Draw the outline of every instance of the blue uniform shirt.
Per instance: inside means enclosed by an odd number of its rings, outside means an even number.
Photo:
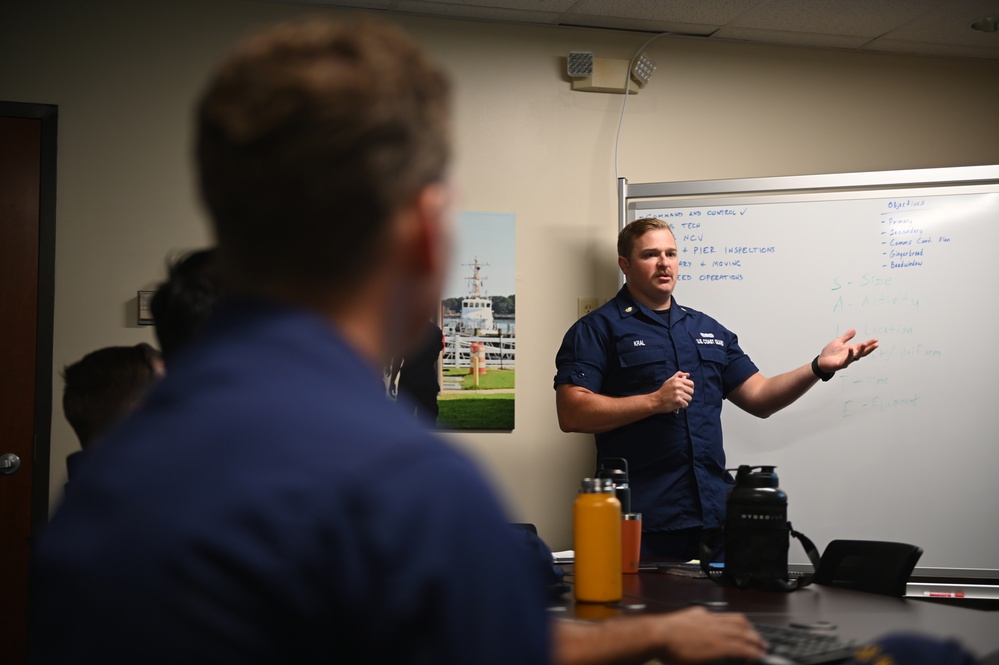
[[[633,511],[643,514],[643,531],[662,532],[694,527],[715,528],[723,523],[725,497],[731,480],[725,466],[720,415],[724,397],[759,370],[739,346],[737,336],[709,316],[673,301],[668,321],[633,299],[625,286],[616,297],[576,323],[568,331],[557,354],[555,384],[574,384],[598,394],[619,397],[652,393],[678,371],[688,372],[694,384],[694,395],[689,407],[676,414],[659,414],[595,436],[599,459],[619,457],[628,459]]]
[[[191,345],[183,350],[141,408],[81,461],[61,506],[36,543],[33,571],[33,662],[176,663],[394,663],[411,665],[549,663],[550,656],[545,586],[538,567],[511,532],[498,502],[471,461],[426,431],[386,397],[380,377],[322,317],[287,307],[251,301],[221,304]]]

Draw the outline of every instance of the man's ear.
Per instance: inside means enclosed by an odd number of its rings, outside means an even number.
[[[620,256],[618,258],[618,264],[623,274],[627,276],[628,270],[630,267],[630,263],[626,257]]]
[[[438,273],[446,269],[445,265],[448,259],[450,231],[449,227],[450,221],[449,216],[450,196],[447,185],[435,182],[421,190],[412,203],[409,222],[405,231],[407,236],[405,240],[409,245],[412,267],[417,274]]]
[[[436,320],[441,304],[441,292],[448,267],[450,246],[450,197],[447,185],[436,183],[423,188],[396,212],[386,238],[386,248],[377,259],[384,275],[383,290],[379,297],[388,302],[383,312],[386,318],[385,335],[385,355],[389,357],[401,354],[419,339],[428,319]]]

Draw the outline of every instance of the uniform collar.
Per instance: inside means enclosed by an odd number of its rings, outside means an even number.
[[[641,312],[648,318],[663,325],[667,325],[657,313],[646,306],[636,301],[632,296],[625,285],[620,288],[615,300],[619,313],[622,318],[627,318]],[[671,310],[670,325],[672,325],[687,315],[687,310],[677,302],[674,296],[670,309]]]

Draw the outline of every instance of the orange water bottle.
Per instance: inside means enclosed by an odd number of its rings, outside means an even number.
[[[574,598],[581,602],[617,602],[622,598],[621,531],[621,505],[615,494],[614,480],[607,478],[584,478],[574,506]]]

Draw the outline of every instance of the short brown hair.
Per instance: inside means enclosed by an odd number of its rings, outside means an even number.
[[[348,287],[361,277],[390,216],[427,185],[443,179],[449,157],[449,120],[450,86],[446,76],[413,41],[395,29],[367,20],[334,22],[314,20],[276,26],[245,42],[223,63],[201,99],[198,110],[198,158],[201,191],[213,217],[223,269],[241,285],[288,279]]]
[[[162,362],[162,355],[147,343],[141,343],[134,346],[118,346],[102,348],[87,354],[80,360],[63,368],[62,375],[64,380],[63,405],[64,414],[79,439],[82,448],[86,449],[139,405],[146,393],[159,377],[159,366]]]
[[[654,218],[650,217],[635,220],[626,225],[619,233],[617,244],[618,255],[629,259],[634,246],[635,240],[641,237],[650,231],[663,229],[668,230],[672,235],[672,229],[667,222],[659,218]]]

